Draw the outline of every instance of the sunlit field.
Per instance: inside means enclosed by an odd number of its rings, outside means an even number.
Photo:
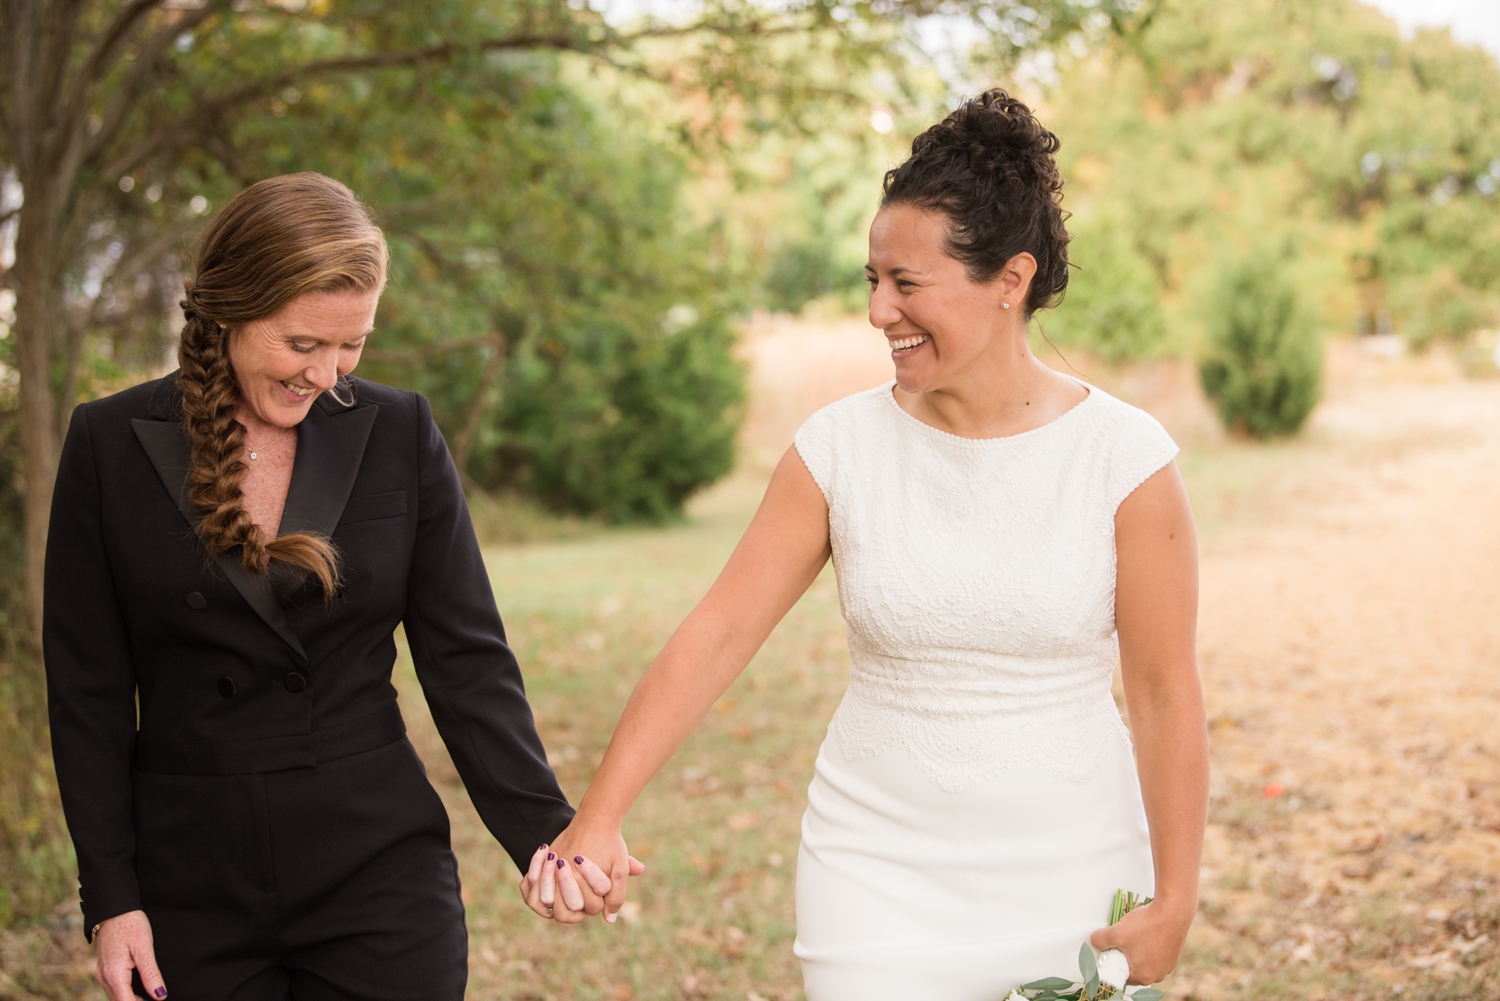
[[[1186,369],[1172,364],[1109,374],[1072,359],[1088,376],[1155,411],[1186,446],[1182,462],[1202,525],[1204,562],[1201,649],[1214,746],[1213,802],[1199,922],[1169,995],[1178,998],[1493,998],[1500,895],[1500,614],[1500,383],[1464,381],[1443,358],[1386,360],[1340,342],[1330,348],[1330,397],[1302,439],[1266,446],[1228,440],[1217,430]],[[626,832],[634,851],[649,863],[622,925],[558,929],[534,919],[516,900],[512,866],[479,825],[423,716],[412,678],[403,687],[416,740],[450,802],[470,907],[472,995],[477,998],[801,998],[792,947],[796,830],[816,748],[846,679],[847,660],[832,571],[827,571],[641,801]],[[542,733],[570,797],[583,791],[634,679],[716,573],[753,510],[767,470],[808,411],[885,376],[881,345],[855,324],[774,328],[751,342],[756,386],[742,473],[697,502],[684,525],[489,551],[495,588],[528,677]]]
[[[1173,999],[1493,999],[1500,995],[1500,572],[1500,381],[1466,381],[1443,355],[1389,360],[1342,341],[1330,346],[1328,397],[1301,438],[1264,445],[1226,439],[1197,395],[1190,369],[1175,363],[1111,372],[1071,359],[1090,378],[1159,415],[1185,448],[1181,461],[1200,522],[1203,561],[1201,657],[1209,707],[1215,776],[1200,915],[1181,969],[1166,986]],[[473,999],[797,999],[803,995],[791,948],[797,828],[817,746],[845,683],[848,663],[833,574],[826,570],[739,681],[645,794],[626,829],[633,852],[649,863],[621,923],[565,929],[537,919],[518,902],[515,869],[479,823],[433,730],[408,663],[398,676],[412,737],[449,805],[469,910]],[[741,472],[697,500],[683,523],[656,529],[566,528],[575,537],[488,549],[492,576],[550,756],[570,797],[583,792],[634,680],[722,565],[757,503],[768,470],[803,417],[821,404],[883,379],[887,366],[878,338],[856,322],[762,328],[746,345],[755,374]],[[0,997],[81,997],[89,958],[68,928],[55,940],[10,938],[6,970],[24,970],[27,986],[0,982]]]

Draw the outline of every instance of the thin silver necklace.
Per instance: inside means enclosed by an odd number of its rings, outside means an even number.
[[[247,436],[246,445],[249,457],[252,461],[258,459],[258,452],[266,449],[276,444],[290,432],[291,427],[283,430],[281,434],[258,448],[250,445]]]

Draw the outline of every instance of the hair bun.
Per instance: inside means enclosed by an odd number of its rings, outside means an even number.
[[[953,154],[966,155],[973,169],[1006,173],[1023,173],[1039,179],[1045,176],[1056,181],[1056,187],[1060,189],[1061,181],[1052,158],[1061,146],[1057,137],[1043,126],[1029,107],[1002,89],[994,88],[961,104],[943,122],[926,132],[913,143],[913,156],[945,150]]]

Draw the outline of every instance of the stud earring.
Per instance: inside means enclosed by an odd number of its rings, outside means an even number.
[[[1002,304],[1004,309],[1008,309],[1011,308],[1011,304],[1007,302],[1006,302]]]

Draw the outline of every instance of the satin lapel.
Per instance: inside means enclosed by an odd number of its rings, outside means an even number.
[[[195,527],[203,515],[188,500],[187,478],[190,467],[190,448],[178,422],[132,419],[135,433],[155,468],[165,488],[190,526]],[[299,638],[292,630],[266,576],[247,573],[240,562],[227,554],[217,554],[215,563],[256,613],[306,662],[307,657]]]
[[[334,413],[327,412],[321,402],[312,407],[299,427],[296,459],[278,534],[311,533],[331,538],[344,510],[361,465],[364,451],[379,408],[372,404]]]

